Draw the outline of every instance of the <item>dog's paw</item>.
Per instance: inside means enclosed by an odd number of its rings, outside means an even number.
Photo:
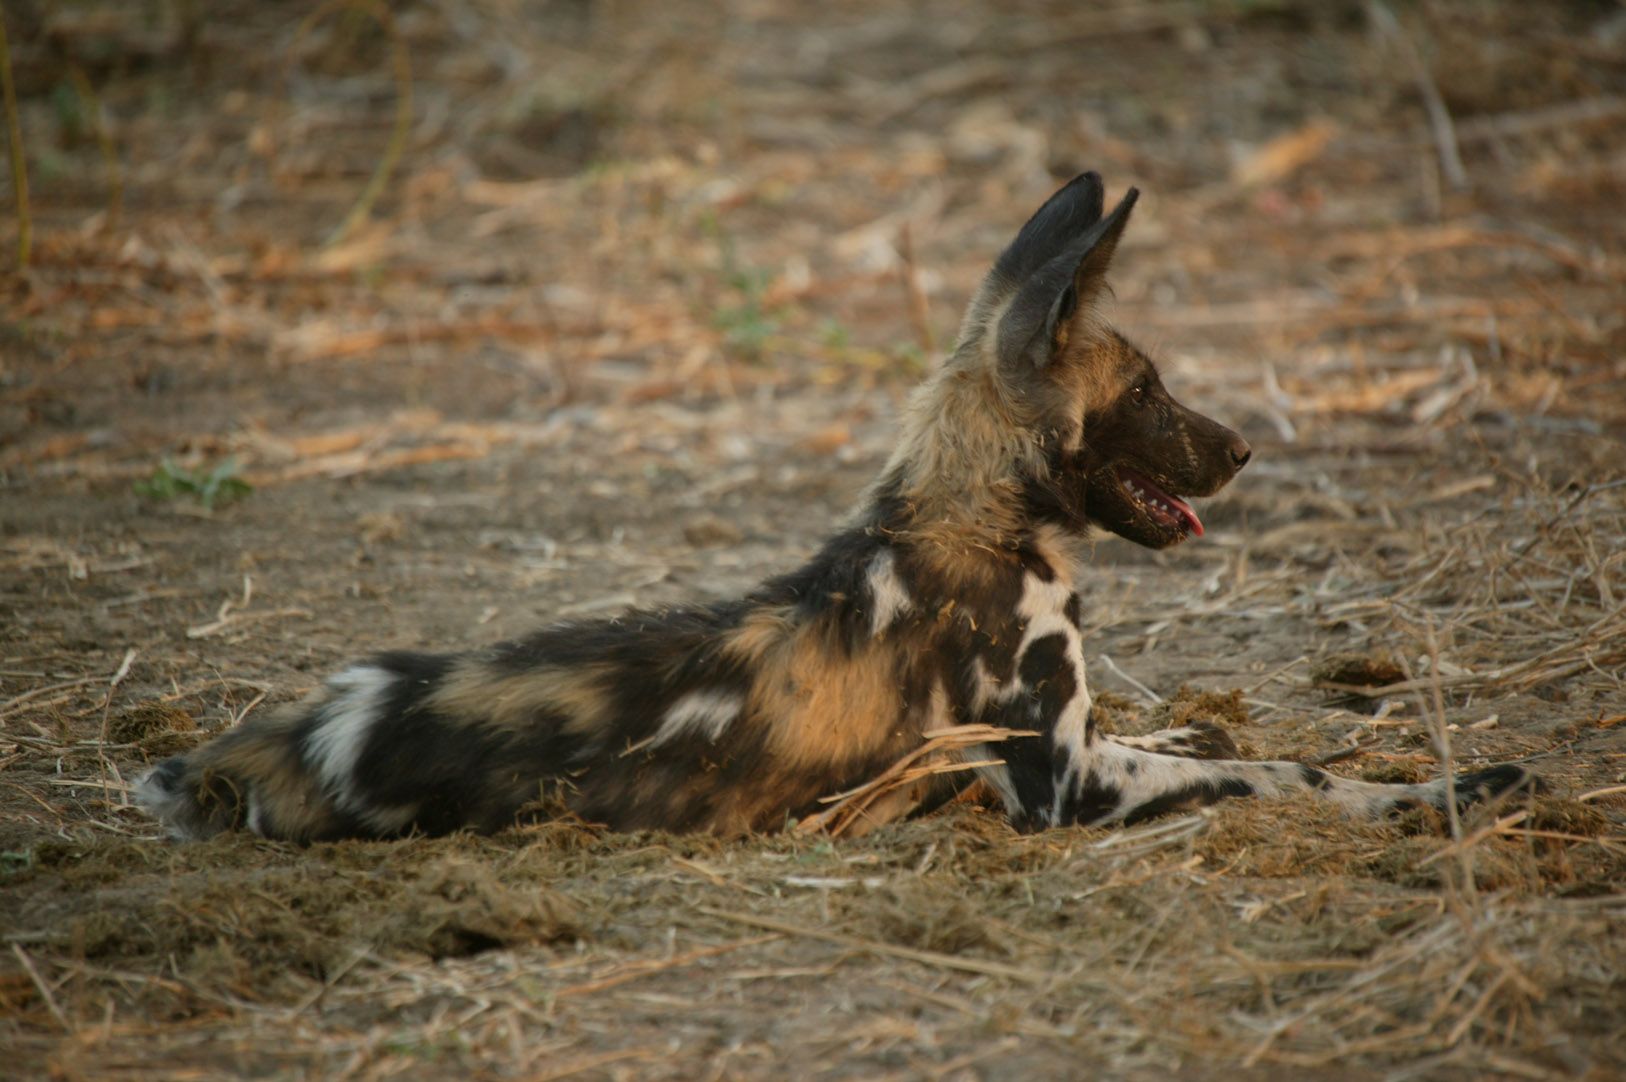
[[[1229,733],[1216,722],[1204,719],[1191,721],[1187,728],[1190,735],[1187,741],[1187,755],[1193,758],[1213,760],[1233,760],[1241,758],[1240,751]]]
[[[1507,796],[1532,795],[1545,791],[1546,786],[1537,775],[1516,764],[1502,764],[1485,769],[1460,775],[1455,778],[1454,788],[1459,809],[1464,809],[1478,803],[1485,803]],[[1443,808],[1443,792],[1441,803]]]

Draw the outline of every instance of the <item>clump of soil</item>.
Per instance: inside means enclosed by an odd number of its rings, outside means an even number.
[[[1535,802],[1530,814],[1520,825],[1529,829],[1598,838],[1612,827],[1609,818],[1595,806],[1568,799],[1554,797],[1540,799]]]
[[[194,733],[198,727],[196,720],[189,712],[177,706],[155,700],[139,703],[115,716],[109,724],[109,737],[113,742],[124,744],[141,743],[144,747],[149,739],[166,737],[178,733]]]
[[[1138,728],[1142,723],[1142,708],[1128,697],[1109,692],[1092,693],[1092,714],[1101,730],[1109,733],[1132,734],[1142,731]]]
[[[1403,681],[1407,677],[1397,655],[1388,649],[1379,648],[1363,652],[1343,652],[1330,655],[1321,661],[1312,671],[1312,678],[1316,684],[1331,684],[1375,689]]]
[[[1092,696],[1092,712],[1104,731],[1126,735],[1144,735],[1170,728],[1184,727],[1200,721],[1209,721],[1228,726],[1245,725],[1251,718],[1241,690],[1212,691],[1181,685],[1171,698],[1147,708],[1123,696],[1105,692]]]
[[[1150,715],[1160,729],[1186,726],[1203,719],[1230,726],[1246,725],[1251,717],[1243,699],[1244,693],[1240,688],[1223,692],[1202,690],[1183,684],[1171,698],[1153,708]]]

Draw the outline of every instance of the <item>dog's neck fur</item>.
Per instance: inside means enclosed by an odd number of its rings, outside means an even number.
[[[1017,551],[1042,543],[1040,534],[1052,535],[1033,517],[1027,496],[1028,482],[1048,469],[1044,448],[1033,440],[1032,407],[1018,396],[985,354],[984,335],[974,332],[913,395],[902,420],[900,437],[891,458],[866,496],[859,520],[885,530],[946,584],[974,584],[1009,568]]]

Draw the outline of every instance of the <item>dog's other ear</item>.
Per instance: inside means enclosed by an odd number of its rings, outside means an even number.
[[[1030,274],[1018,290],[1000,321],[995,340],[1000,366],[1019,375],[1048,365],[1076,322],[1088,317],[1106,287],[1106,273],[1139,192],[1131,187],[1110,214],[1101,219]]]

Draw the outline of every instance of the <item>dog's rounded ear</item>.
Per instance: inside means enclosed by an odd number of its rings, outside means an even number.
[[[1114,209],[1031,273],[1021,285],[1000,320],[995,340],[1000,366],[1020,373],[1046,367],[1075,324],[1090,317],[1106,286],[1106,274],[1139,192],[1131,187]]]

